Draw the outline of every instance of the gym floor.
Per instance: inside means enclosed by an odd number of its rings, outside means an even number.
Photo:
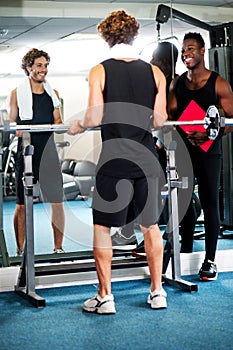
[[[0,299],[1,313],[0,319],[1,349],[6,350],[15,350],[21,348],[28,350],[46,350],[51,348],[88,350],[93,348],[103,350],[110,348],[114,350],[133,349],[137,350],[163,349],[182,350],[189,349],[198,350],[204,348],[208,350],[223,350],[232,348],[233,341],[232,324],[232,278],[232,264],[229,272],[220,273],[217,281],[209,283],[200,282],[196,275],[184,276],[185,280],[198,285],[198,293],[188,293],[166,284],[164,287],[168,294],[168,310],[152,311],[145,302],[149,289],[149,278],[138,279],[133,276],[129,276],[123,280],[113,281],[112,286],[117,308],[117,314],[104,317],[98,315],[82,313],[82,303],[96,292],[97,282],[89,279],[85,284],[64,286],[60,288],[54,285],[48,288],[44,287],[37,289],[38,294],[46,300],[46,307],[37,309],[28,302],[13,292],[3,292]],[[67,252],[87,250],[92,250],[92,231],[91,200],[83,201],[77,201],[65,202],[66,226],[64,241],[64,248]],[[35,238],[35,254],[51,254],[53,249],[53,239],[50,224],[50,206],[38,202],[34,206]],[[13,218],[15,203],[13,200],[3,202],[4,215],[3,220],[6,243],[9,254],[14,256],[16,248],[13,227]],[[231,252],[231,261],[233,245],[232,232],[226,231],[223,236],[219,237],[218,246],[219,250]],[[194,252],[204,251],[204,240],[203,237],[194,241]],[[197,233],[202,232],[203,228],[201,222],[197,226]]]

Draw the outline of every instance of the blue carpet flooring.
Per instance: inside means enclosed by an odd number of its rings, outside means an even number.
[[[185,292],[169,286],[164,287],[168,294],[168,308],[164,310],[152,310],[146,302],[149,286],[149,280],[144,280],[121,282],[113,282],[112,287],[115,298],[117,311],[116,315],[108,315],[104,316],[82,312],[82,305],[85,300],[96,293],[96,286],[90,285],[66,287],[51,289],[44,289],[37,291],[39,295],[46,299],[46,307],[42,309],[37,309],[13,292],[0,293],[0,350],[7,350],[61,350],[111,350],[189,350],[228,350],[233,349],[233,272],[225,273],[220,273],[217,281],[205,283],[196,280],[197,276],[187,276],[186,280],[198,282],[198,293]]]
[[[149,280],[142,280],[123,282],[114,282],[112,285],[115,298],[117,311],[116,315],[101,316],[82,312],[82,305],[85,300],[96,293],[96,285],[87,285],[37,290],[38,294],[46,300],[46,307],[42,309],[37,309],[13,292],[0,293],[0,350],[61,350],[103,350],[107,349],[118,350],[169,350],[229,350],[233,349],[233,272],[220,273],[217,281],[208,283],[201,283],[196,276],[187,276],[185,279],[198,284],[198,293],[190,293],[165,285],[168,296],[168,310],[152,310],[146,302],[149,289]],[[66,220],[66,228],[64,240],[64,247],[67,252],[90,249],[92,244],[92,228],[91,205],[90,201],[65,202]],[[35,254],[51,253],[53,248],[53,239],[50,224],[50,213],[48,205],[37,203],[34,207],[35,235]],[[9,255],[14,255],[16,249],[14,236],[13,225],[14,202],[4,202],[4,232]],[[227,232],[225,238],[220,237],[218,243],[218,249],[233,249],[233,238],[227,239]],[[194,251],[204,250],[204,238],[194,241]]]

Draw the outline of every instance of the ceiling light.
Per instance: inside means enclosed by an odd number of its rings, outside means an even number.
[[[81,33],[74,33],[72,34],[64,37],[60,40],[66,41],[79,40],[93,40],[100,39],[100,38],[99,34],[95,34]]]

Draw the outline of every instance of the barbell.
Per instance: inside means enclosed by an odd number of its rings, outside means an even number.
[[[233,119],[224,117],[222,110],[217,108],[217,107],[213,105],[208,108],[205,116],[203,120],[180,121],[166,121],[164,124],[165,127],[172,127],[192,125],[192,126],[199,125],[203,125],[206,130],[209,139],[212,140],[216,139],[217,136],[221,127],[229,126],[233,126]],[[0,131],[2,134],[2,144],[6,146],[8,141],[10,133],[16,133],[16,131],[23,131],[31,133],[36,132],[50,132],[65,133],[70,129],[71,125],[61,124],[47,124],[25,125],[19,125],[13,122],[5,121],[0,127]],[[92,128],[87,128],[87,130],[96,130],[100,129],[100,126]]]
[[[205,117],[201,120],[179,121],[169,121],[165,122],[164,126],[189,126],[187,125],[193,126],[198,125],[196,126],[203,125],[206,130],[209,139],[214,141],[217,137],[219,133],[220,128],[222,127],[229,126],[233,126],[233,119],[229,118],[225,118],[222,108],[218,108],[214,105],[212,105],[207,109]]]

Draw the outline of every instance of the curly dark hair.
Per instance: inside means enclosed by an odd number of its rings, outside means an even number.
[[[205,47],[205,43],[203,38],[200,33],[194,32],[189,32],[184,35],[183,41],[185,40],[192,39],[196,40],[200,48],[201,48]]]
[[[50,60],[50,56],[45,51],[36,49],[37,48],[32,48],[26,53],[22,59],[22,61],[21,68],[25,71],[26,75],[29,75],[29,72],[27,71],[27,67],[32,67],[32,66],[34,63],[35,59],[44,56],[47,61],[49,65]]]
[[[120,44],[122,43],[127,44],[131,44],[134,40],[138,33],[140,25],[135,18],[129,15],[123,10],[119,10],[111,13],[101,22],[98,24],[97,29],[102,38],[107,42],[110,48],[116,44]]]

